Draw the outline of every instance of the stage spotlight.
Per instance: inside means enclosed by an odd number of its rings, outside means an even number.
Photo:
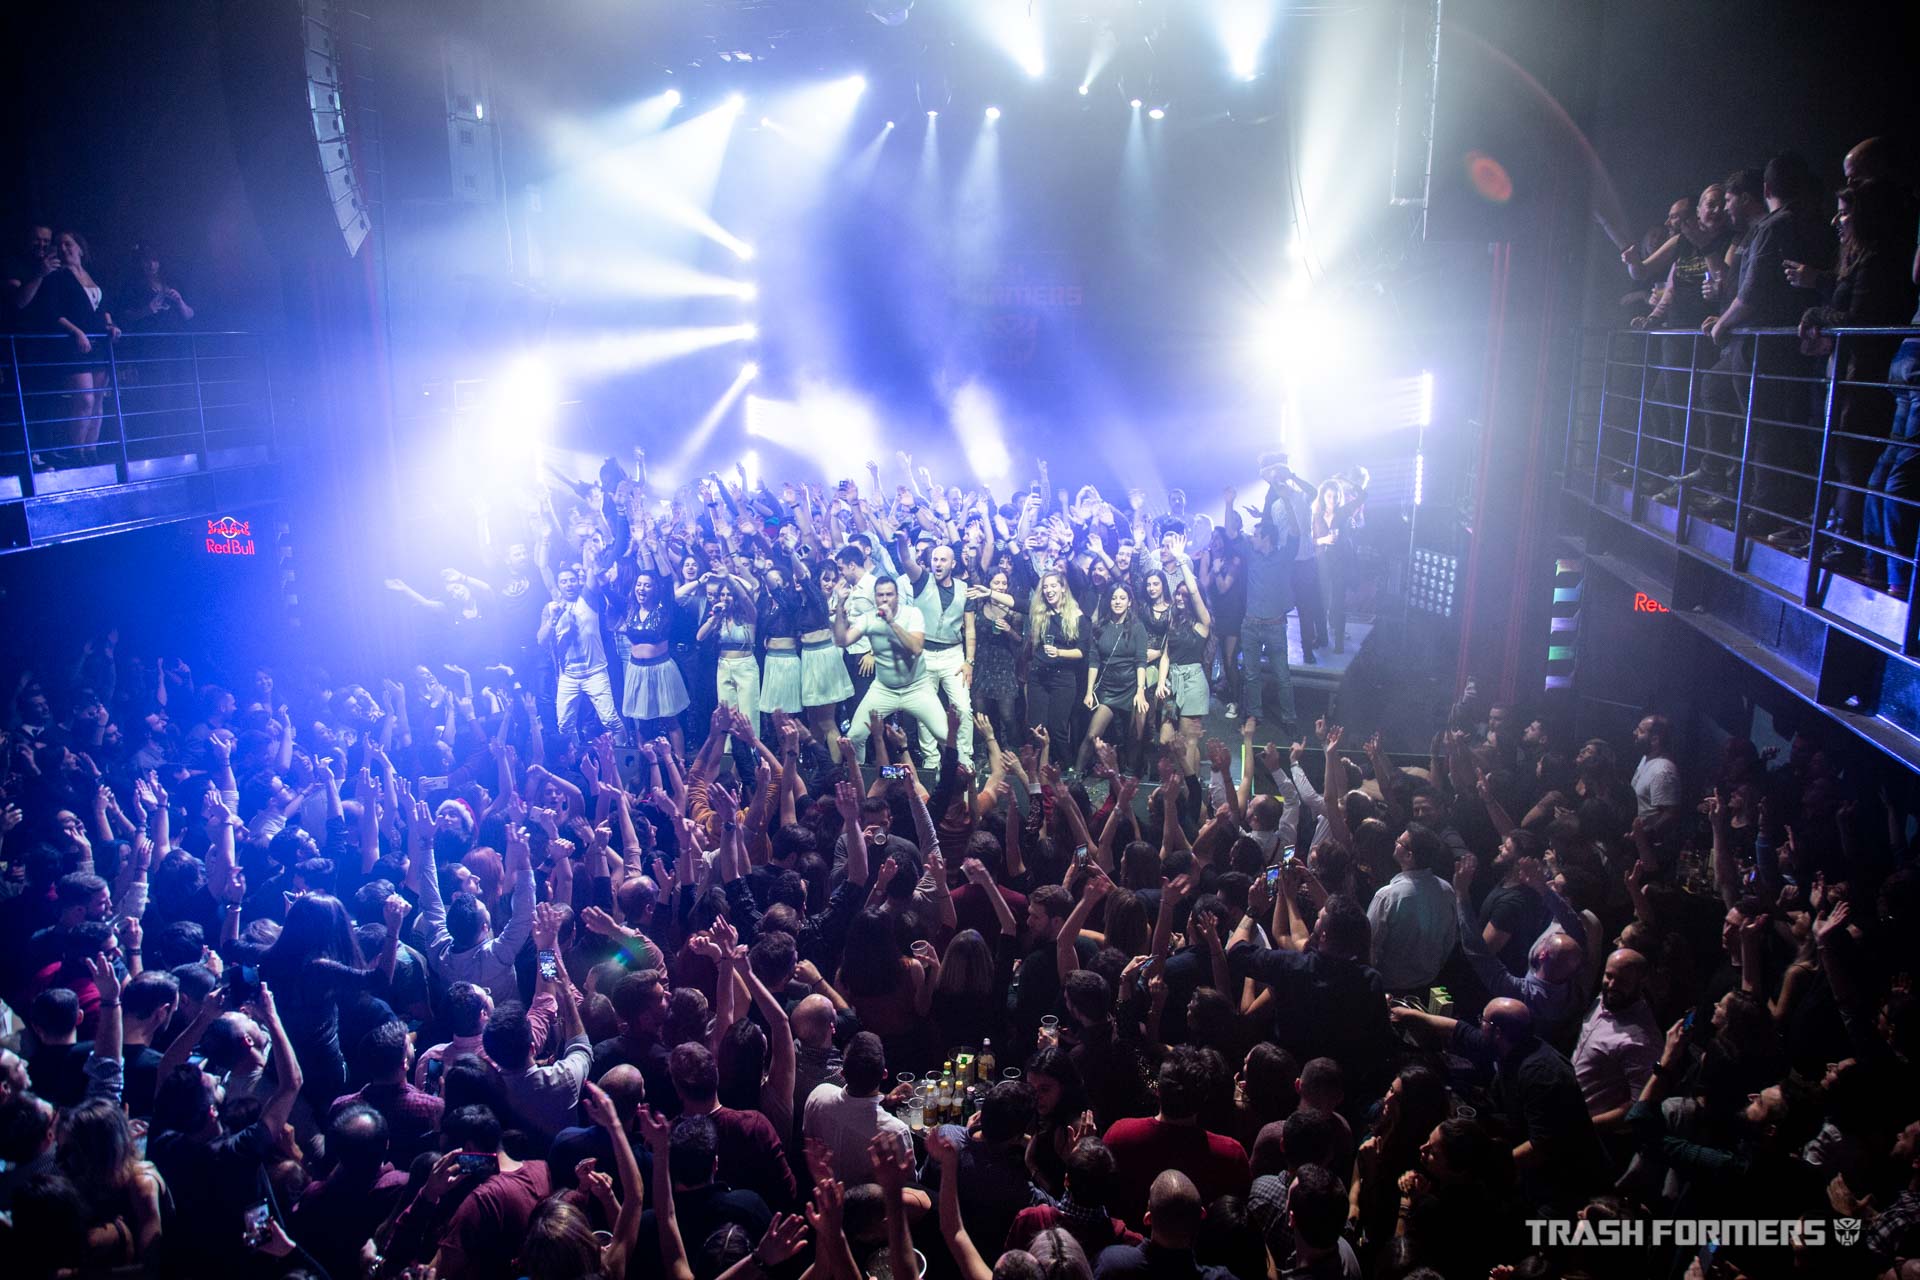
[[[1046,71],[1044,36],[1028,0],[977,0],[977,12],[986,25],[988,35],[1031,78],[1040,78]]]
[[[895,121],[889,120],[885,122],[884,128],[887,130],[891,130],[895,128]]]
[[[1137,97],[1130,100],[1130,105],[1133,110],[1139,110],[1143,105],[1143,101]]]
[[[995,106],[989,106],[985,111],[985,118],[989,121],[997,121],[1001,116],[1001,110]]]
[[[1433,418],[1434,390],[1434,376],[1431,371],[1422,371],[1418,378],[1417,425],[1424,427],[1431,425]]]
[[[758,378],[760,370],[757,362],[749,361],[742,366],[740,378],[745,381],[751,381]]]
[[[750,282],[746,282],[741,285],[738,295],[741,300],[748,301],[757,300],[758,295],[757,286]]]
[[[927,117],[930,121],[937,119],[939,112],[936,110],[927,110]]]
[[[755,250],[753,246],[743,241],[738,241],[731,246],[737,257],[743,261],[751,261],[755,256]]]
[[[869,85],[864,75],[856,75],[849,78],[847,86],[855,96],[863,95]]]
[[[728,96],[724,103],[726,109],[737,114],[745,108],[746,102],[744,96],[737,92]]]
[[[1274,17],[1274,6],[1267,0],[1227,0],[1218,6],[1219,18],[1218,35],[1226,51],[1230,70],[1237,79],[1244,81],[1254,79],[1259,72],[1264,47],[1271,31]]]
[[[1149,118],[1157,121],[1165,118],[1166,113],[1163,108],[1155,107],[1148,112]]]
[[[1080,96],[1087,96],[1090,91],[1090,84],[1083,83],[1079,86],[1077,91]]]
[[[681,103],[683,99],[681,93],[676,89],[669,89],[661,96],[668,107],[678,107]]]

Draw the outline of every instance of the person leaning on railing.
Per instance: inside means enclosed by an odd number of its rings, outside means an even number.
[[[1891,181],[1868,179],[1842,188],[1834,221],[1840,235],[1842,267],[1828,304],[1807,309],[1799,323],[1802,351],[1819,357],[1833,352],[1836,339],[1826,330],[1845,326],[1899,326],[1913,317],[1917,293],[1906,251],[1910,246],[1903,195]],[[1873,442],[1852,437],[1886,435],[1892,420],[1892,402],[1879,390],[1841,384],[1834,389],[1835,410],[1829,428],[1840,435],[1832,439],[1828,473],[1841,487],[1833,489],[1829,528],[1850,539],[1861,540],[1866,496],[1858,490],[1870,482],[1877,450]],[[1841,344],[1842,361],[1834,373],[1846,384],[1880,380],[1890,368],[1901,346],[1897,338],[1851,337]],[[1867,559],[1857,547],[1838,541],[1828,544],[1822,556],[1823,565],[1841,572],[1863,572]],[[1789,280],[1807,283],[1815,268],[1789,262]]]

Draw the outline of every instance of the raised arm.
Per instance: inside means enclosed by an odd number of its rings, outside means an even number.
[[[271,1055],[276,1077],[274,1090],[262,1111],[261,1121],[267,1133],[277,1139],[290,1116],[304,1081],[296,1055],[268,985],[263,980],[259,990],[259,1008],[270,1037]]]
[[[1113,886],[1102,869],[1093,866],[1080,898],[1065,921],[1056,940],[1056,965],[1059,978],[1063,983],[1067,976],[1079,967],[1077,941],[1094,908],[1105,898]]]

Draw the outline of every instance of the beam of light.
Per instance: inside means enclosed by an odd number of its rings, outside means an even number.
[[[987,279],[992,275],[998,256],[1001,222],[1000,135],[991,108],[975,135],[973,146],[954,196],[952,215],[957,265],[963,278]]]
[[[918,169],[918,196],[924,203],[933,201],[939,188],[940,174],[939,143],[937,112],[929,111],[928,122],[923,138]]]
[[[865,459],[877,456],[876,443],[880,437],[878,418],[868,402],[844,388],[816,383],[802,386],[796,399],[788,402],[748,395],[746,403],[746,428],[748,436],[773,443],[815,463],[826,477],[857,475]]]
[[[865,77],[856,75],[814,85],[780,96],[770,102],[761,123],[789,142],[808,151],[824,154],[837,153],[856,114],[859,102],[868,87]]]
[[[652,257],[599,259],[589,260],[583,257],[565,259],[556,265],[553,275],[556,283],[563,285],[571,296],[597,296],[642,299],[662,299],[708,297],[731,297],[750,302],[758,295],[755,283],[703,272],[682,263]]]
[[[755,362],[744,364],[730,385],[687,434],[673,459],[662,471],[661,483],[668,483],[665,477],[676,476],[697,457],[717,429],[741,398],[748,386],[758,378],[759,368]]]
[[[668,90],[601,114],[587,121],[556,118],[545,126],[545,142],[561,165],[569,167],[591,163],[607,154],[610,146],[618,148],[659,133],[666,125],[683,100],[677,88]]]
[[[865,146],[848,161],[844,168],[844,178],[850,185],[865,186],[870,182],[877,169],[881,154],[894,131],[895,125],[893,121],[887,121],[882,129]]]
[[[569,372],[606,373],[638,369],[714,347],[757,339],[759,332],[757,324],[743,323],[737,325],[670,328],[575,339],[566,352],[565,361]]]
[[[1434,374],[1430,371],[1422,371],[1418,379],[1419,384],[1416,417],[1416,424],[1422,427],[1431,426],[1433,418],[1434,392]]]
[[[745,260],[753,255],[750,247],[715,221],[707,211],[712,202],[733,130],[745,102],[736,95],[724,104],[640,142],[610,151],[583,167],[586,179],[597,182],[635,207],[715,241]]]
[[[1046,72],[1045,39],[1035,10],[1028,0],[975,0],[974,11],[985,27],[985,34],[1030,77],[1038,79]]]
[[[978,381],[970,380],[956,391],[949,406],[949,415],[969,467],[979,481],[990,486],[999,486],[1012,475],[1012,460],[1006,444],[1006,432],[997,400],[989,389]]]
[[[1274,18],[1274,6],[1270,0],[1214,0],[1217,33],[1226,53],[1230,70],[1237,79],[1249,80],[1258,74],[1263,58],[1264,47],[1271,32]]]
[[[1087,95],[1094,84],[1112,59],[1117,49],[1118,37],[1112,24],[1103,22],[1096,25],[1090,46],[1088,63],[1077,91],[1083,96]]]

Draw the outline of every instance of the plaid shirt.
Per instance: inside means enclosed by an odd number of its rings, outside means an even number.
[[[1904,1192],[1874,1219],[1865,1236],[1865,1244],[1877,1267],[1892,1266],[1897,1259],[1913,1256],[1920,1240],[1915,1238],[1916,1227],[1920,1227],[1920,1191],[1909,1190]]]

